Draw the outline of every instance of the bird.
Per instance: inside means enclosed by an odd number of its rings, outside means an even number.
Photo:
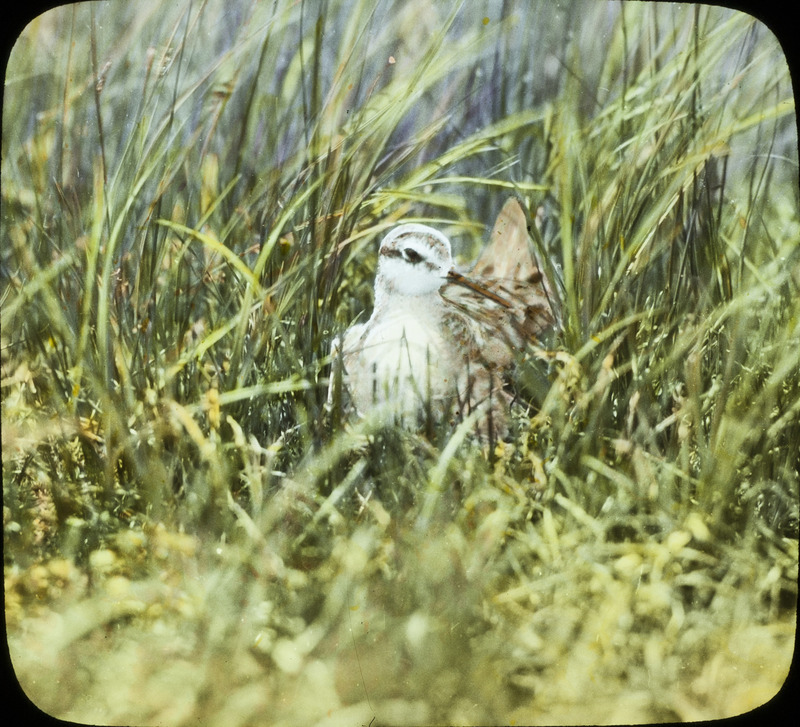
[[[465,274],[455,270],[450,240],[436,228],[410,221],[394,227],[380,242],[372,315],[366,322],[354,324],[332,342],[331,351],[335,374],[330,379],[328,402],[334,401],[338,381],[341,386],[341,400],[353,415],[362,417],[375,412],[406,427],[418,427],[424,422],[459,421],[474,413],[477,433],[494,438],[505,436],[508,408],[513,397],[505,390],[516,359],[545,333],[560,327],[555,291],[530,251],[527,217],[520,202],[514,196],[505,203],[495,223],[489,242],[470,271]]]

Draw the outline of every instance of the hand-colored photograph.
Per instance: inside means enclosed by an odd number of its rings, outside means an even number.
[[[776,34],[754,15],[717,5],[619,0],[182,0],[104,0],[55,6],[26,25],[7,56],[2,114],[0,317],[5,616],[9,677],[37,715],[78,724],[178,727],[647,724],[703,721],[752,714],[781,693],[792,665],[797,617],[800,443],[800,187],[796,109],[789,66]]]

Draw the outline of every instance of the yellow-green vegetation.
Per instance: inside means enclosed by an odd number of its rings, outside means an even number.
[[[12,52],[5,88],[2,148],[2,429],[6,615],[11,656],[21,685],[41,709],[69,720],[106,724],[306,725],[636,722],[711,718],[740,713],[765,702],[781,687],[792,657],[796,608],[800,461],[800,203],[795,112],[788,71],[773,34],[747,15],[702,5],[602,2],[327,2],[85,2],[51,11],[29,25]],[[424,220],[451,235],[462,263],[475,255],[508,195],[518,194],[543,221],[535,242],[559,288],[565,327],[544,357],[530,354],[517,371],[518,404],[510,437],[489,449],[456,422],[426,433],[399,431],[372,421],[339,422],[326,406],[330,338],[370,312],[377,241],[398,219]]]

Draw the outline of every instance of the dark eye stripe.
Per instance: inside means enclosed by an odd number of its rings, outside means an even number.
[[[400,258],[413,265],[426,268],[431,271],[439,270],[439,265],[433,262],[428,256],[409,246],[401,249],[392,246],[380,248],[380,255],[389,258]],[[396,243],[407,238],[419,241],[421,237],[430,245],[433,253],[446,259],[450,259],[450,250],[442,241],[431,235],[408,231],[396,237],[392,242]]]
[[[449,254],[444,245],[440,240],[430,235],[425,234],[421,234],[417,232],[407,232],[397,237],[396,241],[403,240],[405,237],[418,239],[421,237],[428,240],[432,248],[439,250],[442,254],[446,253]],[[401,254],[400,252],[395,254]]]
[[[423,258],[421,254],[412,248],[405,248],[403,251],[403,257],[408,261],[414,264],[421,262]]]

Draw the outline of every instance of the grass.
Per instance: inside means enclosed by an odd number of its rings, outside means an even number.
[[[773,35],[747,15],[708,6],[574,1],[561,10],[544,3],[443,6],[412,2],[234,3],[82,3],[50,11],[26,29],[9,59],[3,115],[1,320],[5,587],[10,651],[19,681],[38,707],[67,720],[112,724],[343,724],[648,722],[715,718],[748,711],[777,693],[791,663],[796,613],[800,412],[800,207],[795,110],[787,68]],[[337,422],[326,409],[330,338],[369,313],[378,239],[399,219],[421,220],[447,231],[464,263],[478,252],[494,216],[512,192],[544,215],[535,242],[559,286],[565,329],[544,358],[530,357],[516,374],[523,397],[509,439],[488,453],[457,427],[426,436],[370,422]]]

